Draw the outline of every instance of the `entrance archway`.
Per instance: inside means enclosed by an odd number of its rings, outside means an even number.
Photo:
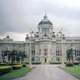
[[[45,57],[45,63],[47,63],[47,59]]]

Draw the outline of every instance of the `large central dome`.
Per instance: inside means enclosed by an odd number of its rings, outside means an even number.
[[[48,20],[47,16],[45,15],[41,21],[40,21],[38,25],[48,24],[52,25],[52,22]]]

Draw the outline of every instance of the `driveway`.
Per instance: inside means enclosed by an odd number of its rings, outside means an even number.
[[[24,76],[24,77],[16,79],[14,80],[79,80],[77,79],[71,75],[58,68],[57,65],[50,65],[44,64],[46,65],[36,65],[36,68],[34,69],[29,73]]]

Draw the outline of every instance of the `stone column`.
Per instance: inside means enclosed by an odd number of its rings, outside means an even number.
[[[64,67],[65,66],[64,62],[65,58],[64,60],[65,54],[65,41],[63,39],[61,44],[62,46],[62,66]]]
[[[30,51],[29,60],[29,64],[31,68],[32,66],[32,51],[31,40],[30,42]]]

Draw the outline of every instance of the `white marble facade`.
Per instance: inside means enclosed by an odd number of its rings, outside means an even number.
[[[65,37],[63,33],[62,32],[56,33],[54,30],[54,25],[50,22],[52,21],[49,21],[46,15],[45,15],[42,20],[38,23],[38,32],[31,32],[29,36],[27,33],[25,40],[26,41],[15,41],[9,38],[11,37],[7,36],[6,38],[0,40],[0,54],[2,54],[2,50],[11,50],[15,49],[18,50],[25,51],[26,56],[27,54],[27,59],[26,57],[25,62],[27,62],[27,63],[31,61],[31,62],[36,63],[57,63],[62,62],[62,57],[65,62],[66,60],[66,53],[67,49],[70,49],[72,47],[74,51],[75,49],[77,56],[80,56],[80,37]],[[0,57],[0,63],[2,60],[0,55]]]

